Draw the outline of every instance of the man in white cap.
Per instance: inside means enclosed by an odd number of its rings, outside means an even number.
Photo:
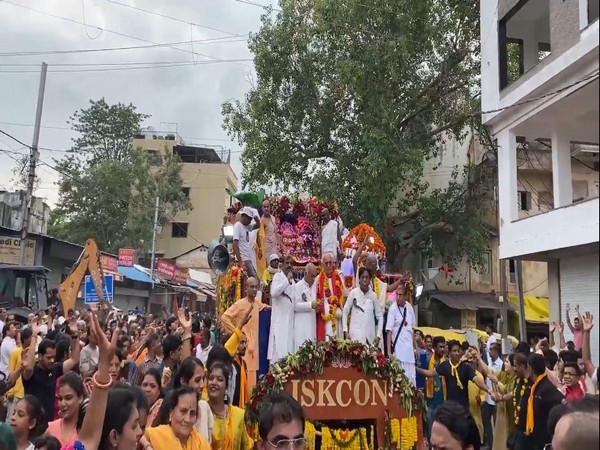
[[[240,220],[234,224],[233,245],[233,251],[241,268],[246,271],[247,275],[258,280],[259,277],[252,262],[253,258],[253,250],[251,244],[251,232],[259,228],[260,226],[260,220],[258,217],[254,217],[254,224],[251,225],[253,217],[253,210],[249,207],[244,207],[240,212]]]
[[[261,280],[263,288],[263,295],[262,299],[263,303],[270,304],[270,288],[274,275],[280,271],[280,260],[278,254],[272,254],[267,258],[268,265],[263,272]]]

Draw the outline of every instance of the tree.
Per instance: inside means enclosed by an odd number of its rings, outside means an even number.
[[[272,185],[281,190],[302,190],[336,201],[346,221],[351,225],[366,221],[382,232],[391,207],[398,207],[391,223],[411,224],[410,236],[417,236],[408,248],[413,250],[432,240],[430,231],[442,220],[442,210],[432,207],[452,198],[457,214],[446,215],[447,229],[457,233],[456,242],[463,240],[458,235],[463,230],[468,196],[455,193],[472,185],[459,182],[459,169],[448,190],[428,192],[421,179],[424,161],[434,156],[446,136],[465,139],[465,127],[477,125],[473,112],[479,92],[479,2],[455,0],[345,0],[281,0],[278,15],[264,14],[259,32],[251,37],[249,46],[254,55],[257,82],[243,100],[223,104],[224,129],[245,148],[242,157],[244,182],[251,186]],[[398,236],[394,228],[387,227],[393,247],[399,248],[407,236]],[[466,247],[474,258],[481,245],[456,247],[457,253]],[[415,209],[430,203],[429,214],[415,213]],[[411,194],[409,203],[399,192]]]
[[[140,129],[141,120],[147,116],[136,113],[134,105],[109,105],[103,100],[92,102],[89,108],[75,113],[71,119],[73,129],[80,132],[69,155],[55,164],[60,174],[58,206],[52,211],[48,234],[82,244],[89,238],[94,238],[102,250],[115,253],[122,247],[130,247],[146,251],[150,249],[153,231],[155,197],[159,196],[161,207],[160,221],[163,225],[178,211],[189,210],[191,206],[182,189],[181,162],[177,157],[164,152],[158,161],[149,161],[147,153],[141,149],[134,149],[132,144],[133,136]]]

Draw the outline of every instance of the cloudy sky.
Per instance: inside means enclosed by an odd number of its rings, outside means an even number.
[[[31,145],[41,62],[49,64],[40,138],[41,160],[38,173],[41,179],[36,195],[45,198],[52,206],[58,200],[56,182],[58,175],[52,168],[54,158],[60,158],[70,146],[74,133],[70,131],[66,122],[73,112],[88,105],[89,100],[105,97],[109,103],[134,103],[139,111],[153,116],[144,123],[160,130],[176,130],[188,143],[216,145],[231,149],[233,168],[239,176],[241,169],[239,158],[241,149],[228,139],[221,127],[220,105],[228,99],[241,99],[249,89],[254,72],[246,41],[249,33],[258,30],[263,9],[260,5],[276,4],[275,0],[84,0],[1,0],[0,8],[0,129]],[[14,189],[12,172],[20,153],[27,154],[28,149],[0,134],[0,174],[0,189]],[[91,52],[91,48],[112,50]]]

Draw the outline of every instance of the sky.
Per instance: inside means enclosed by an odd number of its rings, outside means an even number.
[[[232,151],[232,167],[239,177],[241,173],[240,154],[243,149],[229,139],[222,127],[221,104],[228,100],[243,98],[255,77],[251,54],[247,47],[248,34],[259,30],[262,5],[276,4],[275,0],[85,0],[0,0],[0,128],[28,145],[32,142],[41,63],[46,62],[48,67],[39,144],[40,149],[39,182],[35,195],[44,198],[52,207],[58,201],[57,174],[50,166],[68,150],[75,135],[66,122],[74,112],[89,105],[89,100],[105,98],[108,103],[132,103],[141,112],[152,116],[143,123],[158,130],[177,131],[188,144],[221,146]],[[0,189],[15,190],[12,171],[20,154],[27,154],[30,150],[0,133],[0,174]],[[109,51],[86,51],[91,49],[113,49]]]

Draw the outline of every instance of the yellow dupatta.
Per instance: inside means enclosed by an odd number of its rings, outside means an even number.
[[[236,362],[240,365],[240,389],[239,404],[235,406],[239,406],[241,408],[245,408],[246,403],[249,399],[250,395],[249,394],[248,381],[246,369],[246,366],[242,358],[238,354],[235,357]]]
[[[548,375],[543,374],[538,376],[535,381],[530,391],[530,395],[529,396],[527,405],[526,424],[526,434],[528,435],[532,434],[534,427],[534,397],[535,391],[539,383]]]
[[[253,448],[254,441],[248,436],[244,420],[244,410],[234,406],[229,406],[227,417],[221,418],[214,414],[215,424],[213,430],[211,446],[213,450],[249,450]]]
[[[210,450],[210,446],[206,440],[193,428],[192,431],[186,442],[185,446],[183,446],[180,440],[175,435],[170,425],[162,425],[154,428],[147,428],[145,432],[147,438],[154,449],[185,450]]]
[[[433,398],[434,392],[434,378],[426,378],[426,397],[430,399]],[[443,394],[443,398],[445,402],[447,397],[445,377],[440,377],[441,379]],[[430,359],[428,370],[434,370],[436,365],[435,362],[435,355],[432,355]],[[439,363],[446,361],[445,356],[441,356],[443,357],[439,361]]]
[[[266,231],[262,220],[260,222],[260,226],[257,233],[256,239],[257,241],[255,250],[257,267],[256,268],[256,272],[260,278],[267,266],[266,261],[270,255],[266,255],[265,242],[265,235]],[[262,252],[262,257],[259,258],[259,251],[258,253],[259,245]]]
[[[449,360],[447,361],[449,362],[451,369],[451,375],[456,379],[457,385],[461,390],[465,388],[464,387],[460,379],[458,371],[458,367],[459,367],[461,363],[460,360],[457,365],[453,365],[451,361]]]

